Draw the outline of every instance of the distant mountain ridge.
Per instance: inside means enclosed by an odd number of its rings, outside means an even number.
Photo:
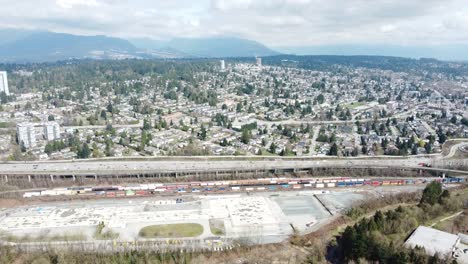
[[[44,32],[31,32],[15,39],[12,39],[0,45],[0,61],[15,62],[21,62],[52,61],[79,58],[106,58],[133,57],[137,50],[137,48],[126,40],[104,36],[80,36],[62,33]]]
[[[280,53],[272,50],[257,42],[238,38],[230,38],[224,37],[191,39],[187,38],[179,38],[166,41],[161,41],[149,39],[133,39],[127,40],[119,38],[104,36],[85,36],[44,31],[35,31],[7,29],[0,31],[0,62],[42,62],[84,58],[99,59],[151,58],[190,58],[245,57],[279,55]]]
[[[410,58],[436,58],[440,60],[450,60],[459,61],[468,60],[468,44],[438,45],[431,45],[427,44],[423,45],[397,45],[383,44],[379,45],[375,44],[344,44],[342,45],[321,45],[297,47],[278,47],[277,49],[285,54],[306,55],[328,55],[351,56],[367,55],[380,56],[390,56]]]
[[[211,37],[209,38],[176,38],[168,41],[145,39],[130,39],[130,42],[139,48],[150,50],[170,49],[192,57],[215,58],[238,57],[267,56],[279,55],[280,53],[268,48],[264,45],[255,41],[231,37]]]

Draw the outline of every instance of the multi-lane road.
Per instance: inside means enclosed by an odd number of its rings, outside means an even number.
[[[260,158],[255,156],[249,157],[160,157],[156,160],[149,159],[113,160],[61,161],[29,162],[8,162],[0,164],[0,174],[7,175],[37,175],[41,174],[70,175],[130,174],[147,173],[167,173],[174,172],[178,173],[193,172],[227,171],[266,170],[326,168],[421,168],[421,163],[430,164],[442,169],[438,164],[454,155],[457,149],[461,146],[468,145],[468,143],[462,142],[452,146],[448,156],[437,155],[401,157],[388,157],[334,158],[298,157],[291,158],[273,157]]]

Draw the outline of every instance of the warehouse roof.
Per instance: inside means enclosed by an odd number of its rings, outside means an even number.
[[[432,255],[436,253],[440,255],[451,255],[455,247],[459,241],[459,236],[452,234],[428,227],[423,226],[419,226],[410,236],[405,243],[406,246],[413,248],[417,246],[424,248],[427,254]]]

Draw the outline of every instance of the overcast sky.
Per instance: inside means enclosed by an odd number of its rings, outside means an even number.
[[[259,41],[271,47],[319,45],[324,44],[393,44],[400,45],[453,44],[468,43],[468,4],[466,0],[75,0],[74,0],[0,0],[0,27],[11,27],[33,29],[45,29],[51,31],[90,35],[101,34],[120,37],[149,37],[157,39],[166,39],[174,37],[201,37],[219,35],[241,37]]]

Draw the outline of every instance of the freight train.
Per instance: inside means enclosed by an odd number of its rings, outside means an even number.
[[[431,181],[438,181],[444,184],[454,184],[466,182],[466,178],[425,178],[403,179],[361,179],[345,177],[330,177],[328,178],[264,178],[253,180],[221,181],[203,182],[173,183],[163,183],[143,184],[119,186],[81,187],[58,188],[25,192],[23,197],[28,198],[40,196],[52,196],[69,195],[92,196],[114,197],[135,196],[144,196],[165,193],[213,193],[236,192],[271,191],[278,191],[308,189],[334,188],[349,187],[372,186],[394,186],[403,185],[424,184]]]

